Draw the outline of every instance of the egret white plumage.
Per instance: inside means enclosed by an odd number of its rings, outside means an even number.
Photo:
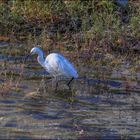
[[[55,53],[53,53],[49,54],[45,59],[44,57],[43,50],[42,52],[41,48],[35,47],[31,49],[30,54],[30,55],[35,54],[39,55],[38,56],[37,59],[38,62],[49,74],[57,79],[57,77],[62,76],[60,77],[71,78],[71,79],[67,84],[69,88],[70,86],[70,84],[74,78],[78,78],[78,74],[76,70],[72,64],[63,56],[61,54]],[[56,86],[58,86],[58,83],[56,83]]]

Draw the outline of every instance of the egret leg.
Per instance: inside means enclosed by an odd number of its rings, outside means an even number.
[[[68,89],[71,89],[70,85],[74,78],[73,76],[68,83],[67,82],[67,86],[70,88]]]
[[[57,91],[58,85],[58,81],[56,76],[55,78],[55,91]]]
[[[58,81],[56,81],[55,90],[56,91],[57,91],[58,85]]]

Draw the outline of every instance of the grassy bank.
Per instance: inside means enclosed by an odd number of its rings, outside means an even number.
[[[110,0],[106,0],[94,1],[90,0],[84,1],[79,0],[75,1],[66,1],[62,0],[52,1],[39,0],[41,1],[27,0],[29,1],[11,0],[7,1],[3,0],[0,3],[0,27],[1,25],[0,34],[0,40],[3,41],[17,42],[18,41],[26,41],[29,45],[36,44],[41,44],[44,48],[53,49],[53,50],[57,48],[67,50],[85,50],[85,49],[89,52],[96,48],[100,48],[104,51],[109,49],[121,52],[130,52],[139,53],[140,51],[139,47],[140,41],[140,5],[138,1],[129,1],[128,5],[124,6],[119,5]]]

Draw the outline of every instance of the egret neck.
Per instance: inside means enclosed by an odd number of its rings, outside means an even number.
[[[42,50],[40,50],[37,52],[38,56],[37,59],[38,63],[42,65],[44,68],[44,64],[45,60],[44,55]]]

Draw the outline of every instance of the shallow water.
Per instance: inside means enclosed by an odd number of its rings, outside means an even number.
[[[53,85],[50,78],[44,70],[37,63],[34,58],[30,58],[24,65],[23,60],[24,56],[20,57],[0,54],[1,72],[0,84],[7,83],[8,84],[11,79],[12,83],[12,87],[0,96],[0,138],[32,139],[33,138],[60,139],[131,139],[140,139],[140,90],[139,81],[136,80],[128,82],[118,77],[122,77],[122,73],[119,71],[114,71],[108,70],[108,67],[101,67],[100,70],[105,72],[102,79],[93,75],[97,72],[96,67],[93,71],[94,66],[91,65],[87,67],[78,65],[78,63],[76,66],[80,74],[80,78],[76,80],[72,83],[72,90],[69,91],[64,81],[60,81],[58,90],[55,92]],[[138,72],[131,77],[139,76]],[[83,60],[75,61],[75,63],[80,62]],[[5,44],[0,44],[4,48]],[[129,72],[127,76],[130,76]],[[19,83],[17,83],[19,79]]]

